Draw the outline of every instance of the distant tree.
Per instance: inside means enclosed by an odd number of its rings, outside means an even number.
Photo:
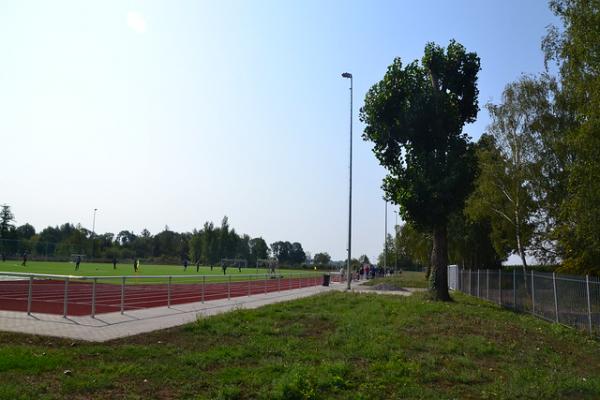
[[[136,237],[134,233],[127,230],[123,230],[118,233],[116,237],[116,241],[122,246],[127,246],[131,244],[132,244]]]
[[[246,234],[242,234],[244,235],[238,237],[236,249],[236,258],[242,259],[248,261],[250,258],[250,236]]]
[[[289,254],[289,261],[293,264],[298,265],[304,263],[306,260],[306,255],[303,249],[301,244],[299,242],[295,242],[291,244],[291,246]]]
[[[252,238],[249,243],[250,251],[250,262],[253,266],[258,259],[267,259],[269,256],[269,248],[265,240],[261,237],[256,238]]]
[[[330,262],[331,260],[331,256],[326,252],[315,253],[313,260],[314,264],[323,266],[327,266]]]
[[[364,254],[359,257],[359,262],[363,264],[371,264],[371,263],[367,255],[365,254]]]
[[[5,233],[11,228],[15,228],[12,222],[14,222],[14,215],[11,210],[9,205],[3,204],[5,205],[0,206],[0,238],[4,238]]]
[[[23,225],[22,225],[17,228],[16,229],[17,234],[19,239],[31,239],[36,233],[35,228],[31,225],[27,223]]]
[[[194,230],[189,241],[189,258],[192,262],[201,261],[205,258],[202,251],[203,247],[203,240],[204,232],[194,229]]]
[[[427,44],[421,64],[416,61],[404,66],[399,58],[395,59],[382,80],[369,90],[359,117],[366,124],[363,139],[373,142],[375,155],[388,172],[383,185],[386,197],[399,206],[404,220],[413,223],[421,230],[431,232],[433,239],[433,247],[431,257],[430,295],[434,299],[446,301],[450,299],[447,282],[448,249],[447,244],[447,226],[450,215],[463,208],[465,199],[470,194],[476,170],[475,155],[467,135],[462,132],[463,126],[475,120],[478,110],[477,74],[480,69],[480,61],[476,54],[468,52],[457,42],[451,41],[446,50],[432,43]]]
[[[278,241],[271,244],[271,250],[274,257],[278,260],[279,264],[286,265],[291,263],[291,256],[290,256],[292,244],[289,242]]]

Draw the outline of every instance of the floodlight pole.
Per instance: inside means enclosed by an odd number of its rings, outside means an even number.
[[[395,219],[394,234],[395,232],[394,239],[395,259],[395,266],[394,270],[396,274],[398,267],[398,245],[397,241],[398,237],[398,211],[394,210],[395,215]]]
[[[347,289],[350,290],[351,288],[351,237],[352,215],[352,134],[353,120],[352,116],[353,106],[353,78],[352,74],[346,72],[342,74],[343,78],[350,78],[350,143],[349,166],[349,203],[348,230],[348,238],[347,281]]]
[[[97,208],[94,209],[93,220],[92,239],[92,261],[94,257],[95,247],[95,243],[94,239],[95,233],[95,223]]]

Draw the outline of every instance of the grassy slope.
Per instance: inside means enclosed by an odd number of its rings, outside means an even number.
[[[23,335],[0,333],[0,399],[33,398],[207,398],[238,399],[263,398],[300,399],[420,398],[429,399],[600,398],[600,344],[572,330],[504,310],[472,298],[456,294],[456,302],[447,304],[428,302],[418,295],[410,297],[331,293],[312,298],[212,317],[184,327],[119,340],[106,344],[91,344]],[[70,376],[62,374],[65,369],[73,370]]]
[[[421,272],[409,271],[405,271],[400,274],[394,276],[382,278],[378,278],[370,280],[364,283],[364,285],[369,286],[375,286],[380,284],[384,284],[389,287],[394,287],[398,289],[403,288],[426,288],[428,284],[425,278],[425,273]]]

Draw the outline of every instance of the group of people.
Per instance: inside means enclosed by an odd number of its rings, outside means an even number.
[[[386,271],[383,267],[379,267],[375,265],[364,264],[355,270],[355,280],[368,279],[372,279],[376,277],[381,277],[386,276],[389,271]]]

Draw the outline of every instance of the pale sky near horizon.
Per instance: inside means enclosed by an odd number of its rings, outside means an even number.
[[[369,145],[360,138],[363,128],[357,117],[367,89],[381,78],[395,56],[408,62],[421,57],[426,42],[433,41],[445,46],[452,37],[480,56],[483,68],[479,75],[480,109],[487,101],[499,101],[503,87],[523,74],[543,72],[543,55],[539,46],[548,24],[557,22],[543,0],[519,1],[234,1],[14,1],[0,3],[0,143],[1,149],[0,204],[10,204],[19,225],[29,222],[38,230],[67,222],[79,223],[91,230],[93,209],[97,207],[96,232],[149,229],[155,235],[167,225],[174,231],[191,231],[210,219],[218,225],[225,214],[237,232],[262,237],[269,243],[279,240],[298,241],[310,252],[328,251],[334,259],[344,259],[347,243],[349,82],[339,76],[344,70],[354,74],[354,106],[353,257],[365,253],[373,260],[382,249],[384,230],[384,206],[380,184],[385,172],[378,164]],[[476,123],[464,129],[476,140],[490,119],[482,110]],[[394,215],[390,206],[388,214],[389,230],[393,229]]]

